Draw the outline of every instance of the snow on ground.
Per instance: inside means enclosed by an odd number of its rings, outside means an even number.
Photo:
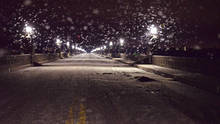
[[[0,115],[0,123],[17,124],[17,123],[28,124],[30,123],[35,124],[43,123],[41,124],[57,123],[62,124],[73,124],[77,123],[84,124],[94,123],[101,124],[123,124],[164,123],[178,123],[183,124],[187,123],[192,124],[199,122],[207,122],[206,117],[211,118],[213,122],[219,121],[213,114],[207,115],[205,113],[210,111],[205,111],[198,108],[204,106],[185,96],[173,90],[179,85],[179,83],[168,78],[162,77],[122,63],[93,54],[81,54],[70,58],[64,59],[49,63],[47,63],[42,66],[26,68],[10,74],[0,79],[4,88],[0,88],[0,92],[11,95],[0,95],[1,99],[0,106],[1,110]],[[213,109],[207,109],[215,113]]]

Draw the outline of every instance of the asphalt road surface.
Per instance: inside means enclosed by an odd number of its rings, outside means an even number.
[[[208,123],[219,123],[219,109],[220,105],[218,99],[219,97],[181,83],[173,79],[162,77],[122,63],[93,54],[80,54],[70,58],[58,60],[54,62],[48,63],[41,66],[25,68],[18,71],[7,74],[1,74],[0,83],[0,124],[185,124]]]

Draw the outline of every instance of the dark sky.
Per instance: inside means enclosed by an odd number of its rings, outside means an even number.
[[[163,30],[163,38],[170,33],[175,32],[175,36],[173,42],[183,41],[187,41],[193,44],[201,43],[201,45],[206,46],[212,44],[220,44],[218,36],[220,33],[220,4],[219,0],[0,0],[0,7],[1,45],[5,45],[19,37],[14,37],[21,29],[24,22],[28,22],[37,27],[38,31],[41,35],[42,40],[49,38],[49,40],[58,35],[65,40],[69,36],[73,41],[79,43],[85,48],[92,49],[105,43],[105,41],[112,40],[117,40],[117,38],[122,37],[126,38],[130,43],[135,42],[134,37],[140,38],[144,32],[146,25],[154,24],[159,25],[163,24],[168,27]],[[50,29],[46,30],[43,28],[49,24]],[[21,22],[16,25],[15,26],[16,22]],[[168,40],[172,42],[172,39]]]

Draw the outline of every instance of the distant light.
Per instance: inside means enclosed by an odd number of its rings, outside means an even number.
[[[194,44],[193,49],[198,50],[202,49],[201,48],[199,45],[195,45]]]
[[[27,28],[26,26],[26,32],[28,33],[32,33],[32,28],[28,26]]]
[[[113,46],[113,42],[111,42],[110,41],[109,46]]]
[[[70,42],[67,42],[66,46],[67,45],[68,48],[70,46]]]
[[[120,38],[119,42],[120,40],[120,45],[123,46],[124,44],[124,39]]]
[[[83,49],[79,47],[75,46],[75,49],[86,53],[87,52]]]
[[[32,3],[32,1],[30,0],[26,0],[22,3],[26,6],[30,6]]]
[[[156,27],[153,25],[151,25],[150,30],[150,34],[155,35],[159,34],[158,33],[158,31],[157,27]]]
[[[94,9],[93,11],[93,15],[94,14],[98,15],[99,14],[99,10],[98,9]]]
[[[25,32],[28,34],[32,34],[33,32],[33,28],[30,26],[26,25],[25,28]]]
[[[62,41],[60,39],[56,39],[56,43],[59,47],[61,45]]]
[[[187,47],[185,45],[184,47],[184,51],[187,51]]]
[[[72,45],[72,49],[75,49],[75,47],[76,46]]]
[[[98,51],[105,50],[107,48],[104,44],[104,46],[99,47],[92,50],[91,53],[97,52]]]

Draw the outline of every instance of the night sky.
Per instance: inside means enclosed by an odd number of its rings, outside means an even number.
[[[197,45],[201,47],[219,47],[220,41],[220,0],[140,0],[55,0],[0,0],[0,37],[1,47],[5,47],[11,44],[18,44],[24,40],[22,37],[22,30],[25,24],[28,23],[37,29],[36,38],[36,42],[45,47],[45,46],[50,47],[54,42],[54,38],[60,37],[64,42],[69,40],[77,44],[88,51],[105,44],[110,41],[116,41],[122,37],[125,39],[128,45],[136,45],[138,46],[146,42],[143,36],[147,30],[147,27],[152,24],[158,26],[161,32],[158,41],[161,44],[156,46],[163,49],[174,47],[182,47],[186,46],[193,47],[193,45]]]

